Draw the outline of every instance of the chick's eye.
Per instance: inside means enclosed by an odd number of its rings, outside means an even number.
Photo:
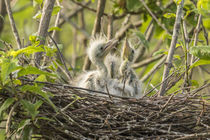
[[[100,50],[103,50],[103,47],[100,47]]]

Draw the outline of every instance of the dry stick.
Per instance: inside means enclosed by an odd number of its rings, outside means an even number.
[[[182,0],[180,4],[177,7],[176,18],[174,26],[172,40],[170,46],[169,52],[166,60],[166,64],[164,68],[163,76],[162,81],[163,83],[160,88],[159,96],[163,96],[165,94],[165,90],[167,86],[167,82],[166,77],[168,77],[170,70],[172,66],[172,62],[175,49],[176,44],[178,37],[180,26],[181,19],[182,15],[182,12],[184,0]]]
[[[4,18],[7,12],[6,9],[5,2],[6,1],[2,0],[0,2],[0,16],[1,14],[0,19],[0,34],[2,32],[4,25]]]
[[[108,18],[108,23],[107,32],[107,36],[108,40],[112,39],[113,37],[113,15],[110,15]]]
[[[18,49],[19,49],[23,48],[21,47],[21,43],[17,28],[16,27],[15,22],[13,17],[12,12],[10,5],[10,1],[9,0],[5,0],[5,3],[8,15],[10,22],[10,23],[14,36],[15,37]]]
[[[56,47],[58,51],[59,56],[61,60],[61,61],[63,64],[65,68],[65,70],[67,74],[69,81],[72,79],[71,75],[68,69],[64,60],[64,57],[61,52],[58,46],[57,45],[56,41],[52,38],[50,34],[48,32],[48,35],[53,42]]]
[[[145,82],[153,73],[159,69],[161,65],[165,62],[166,58],[166,56],[165,56],[156,64],[155,65],[148,74],[147,74],[142,78],[141,79],[142,82]]]
[[[149,7],[148,7],[144,1],[145,0],[140,0],[140,1],[143,5],[145,8],[156,22],[157,22],[157,24],[169,34],[171,34],[165,26],[165,25],[160,23],[157,18],[152,12]]]
[[[57,14],[55,22],[54,27],[58,27],[60,17],[61,13],[61,9]],[[52,34],[52,38],[54,38],[56,34],[56,30],[54,30]],[[59,0],[56,0],[57,5],[60,6],[61,6]]]
[[[196,46],[198,41],[198,35],[200,30],[200,26],[202,21],[202,15],[200,14],[199,16],[197,25],[194,32],[195,32],[194,41],[193,46]],[[189,74],[189,79],[192,79],[193,69],[195,68],[192,68]],[[190,63],[191,66],[194,62],[194,58],[195,59],[193,55],[192,55]]]
[[[147,28],[144,34],[146,37],[144,38],[148,41],[150,41],[152,37],[154,31],[153,18],[150,22],[150,23]],[[140,47],[139,48],[137,51],[138,51],[137,56],[134,61],[134,62],[138,62],[144,55],[146,50],[146,47],[144,46]]]
[[[9,130],[11,122],[12,116],[13,113],[15,109],[19,103],[20,102],[16,102],[12,107],[9,113],[6,124],[6,130],[5,131],[7,135],[7,138],[10,137],[10,134]]]
[[[103,15],[105,7],[106,1],[107,0],[98,0],[97,10],[96,17],[92,33],[92,36],[94,36],[98,33],[100,33],[101,25],[101,19]],[[91,61],[89,60],[88,56],[86,56],[85,61],[83,67],[84,72],[85,70],[89,70],[91,65]]]
[[[198,133],[192,134],[188,134],[180,138],[174,139],[177,140],[181,140],[192,139],[205,138],[206,138],[210,137],[210,131],[209,131],[205,133]]]
[[[185,73],[184,82],[184,87],[186,87],[190,86],[189,79],[188,80],[189,76],[188,72],[189,68],[189,42],[190,40],[188,35],[187,28],[185,20],[183,20],[183,28],[184,34],[185,46],[186,46],[184,50],[185,50],[185,71],[186,69]],[[188,87],[187,90],[189,90]]]
[[[158,56],[151,57],[140,62],[136,63],[135,62],[132,66],[132,68],[136,69],[147,65],[157,60],[158,60],[164,56],[165,55],[156,55]]]
[[[54,6],[55,0],[46,0],[44,4],[44,6],[42,12],[41,20],[39,24],[38,35],[40,38],[41,36],[40,43],[39,45],[44,45],[45,43],[46,38],[48,33],[48,29],[51,17],[51,14]],[[38,66],[40,66],[40,64],[42,57],[43,52],[39,52],[35,54],[35,61]]]
[[[62,14],[62,18],[67,22],[73,27],[77,30],[81,32],[86,38],[89,38],[90,36],[90,34],[84,29],[80,27],[69,19],[67,18],[63,15]]]
[[[144,21],[139,20],[141,21],[137,21],[132,24],[133,23],[130,23],[126,25],[117,31],[115,35],[115,38],[119,41],[124,38],[127,31],[132,28],[136,28],[141,26],[143,22]]]
[[[78,8],[71,13],[67,15],[66,14],[66,19],[69,20],[73,17],[78,13],[84,9],[83,7],[80,7]],[[67,20],[61,19],[58,25],[58,27],[61,27],[66,21]],[[88,2],[85,4],[86,6],[90,4],[92,2]]]

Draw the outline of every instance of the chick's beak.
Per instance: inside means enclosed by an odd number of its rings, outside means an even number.
[[[130,53],[132,52],[130,51],[132,51],[128,42],[127,39],[126,39],[123,45],[123,55],[122,53],[123,59],[124,59],[128,58]]]
[[[117,40],[112,40],[108,41],[105,45],[104,50],[104,55],[107,55],[110,51],[118,42]]]

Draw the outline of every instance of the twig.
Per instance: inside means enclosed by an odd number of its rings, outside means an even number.
[[[200,27],[202,20],[202,15],[200,14],[199,16],[197,25],[194,31],[195,33],[194,37],[194,41],[193,46],[196,46],[198,41],[198,35],[200,31]],[[189,74],[189,79],[192,79],[193,71],[194,68],[192,68]],[[191,58],[190,64],[191,66],[194,62],[194,58],[195,59],[193,55]]]
[[[58,27],[60,17],[61,13],[61,8],[60,10],[57,14],[55,22],[54,27]],[[54,38],[56,34],[56,30],[54,30],[52,34],[52,38]],[[60,6],[61,6],[59,0],[56,0],[57,5]]]
[[[65,16],[66,20],[62,19],[60,21],[58,25],[58,27],[61,27],[64,23],[72,18],[77,14],[85,8],[82,7],[80,7],[78,8],[71,13]],[[87,5],[86,6],[90,4],[91,2],[90,1],[86,3],[83,5]]]
[[[108,18],[108,23],[107,32],[107,36],[108,40],[112,39],[113,37],[113,21],[114,23],[113,19],[113,15],[110,15]]]
[[[104,12],[106,1],[107,0],[98,0],[97,10],[96,17],[94,25],[92,32],[92,36],[94,36],[98,33],[100,33],[101,25],[101,20]],[[87,55],[84,62],[83,68],[84,72],[85,70],[89,70],[91,65],[91,61],[89,59]]]
[[[145,8],[156,22],[157,22],[157,24],[169,34],[171,34],[165,26],[165,25],[160,23],[157,18],[152,12],[149,7],[148,7],[144,1],[145,0],[140,0],[140,1],[143,5]]]
[[[163,96],[165,93],[166,88],[168,83],[167,82],[166,78],[169,74],[170,70],[172,66],[172,62],[175,49],[176,44],[178,37],[180,26],[181,19],[182,15],[182,12],[184,0],[182,0],[180,4],[177,7],[176,18],[174,26],[172,40],[170,46],[169,52],[166,60],[166,64],[164,68],[163,76],[162,81],[163,83],[160,88],[159,96]]]
[[[63,64],[65,68],[65,70],[68,76],[69,82],[72,78],[71,75],[68,69],[64,60],[64,57],[61,52],[58,46],[57,45],[56,41],[52,38],[50,34],[48,32],[48,35],[53,42],[56,47],[58,51],[59,56],[61,60],[61,61]]]
[[[39,46],[40,45],[44,45],[45,43],[46,38],[48,33],[48,29],[51,17],[51,14],[54,6],[55,0],[46,0],[44,4],[44,6],[42,12],[41,20],[39,24],[38,33],[37,35],[40,37],[41,37],[40,42]],[[39,66],[41,61],[43,52],[39,52],[35,54],[35,61],[38,66]]]
[[[14,36],[15,37],[18,49],[21,49],[22,48],[20,39],[17,28],[16,27],[15,22],[13,17],[12,12],[10,5],[10,1],[9,0],[5,0],[5,3],[8,15],[10,22],[10,23]]]
[[[147,72],[149,73],[147,74],[142,78],[141,79],[142,82],[145,82],[153,73],[159,69],[161,65],[165,62],[166,58],[166,56],[165,56],[156,64],[155,65],[150,71],[151,72]]]
[[[0,3],[0,16],[1,14],[0,19],[0,35],[2,31],[4,26],[4,18],[7,12],[6,11],[5,1],[3,0],[1,0]]]
[[[158,60],[164,56],[165,55],[156,55],[158,56],[151,57],[140,62],[136,63],[135,62],[132,66],[132,68],[136,69],[142,67],[151,63]]]
[[[186,87],[190,86],[189,77],[188,71],[189,69],[189,40],[190,42],[187,30],[187,28],[185,20],[183,20],[183,30],[184,34],[185,48],[183,45],[184,49],[185,53],[184,51],[185,55],[185,72],[184,83],[184,87]],[[186,89],[189,90],[189,88]]]
[[[207,133],[201,133],[189,134],[184,136],[180,138],[174,139],[176,140],[180,140],[193,139],[203,138],[207,138],[210,137],[210,132],[205,132]]]
[[[19,103],[20,102],[16,102],[12,107],[8,115],[7,122],[6,123],[6,127],[5,131],[7,135],[7,138],[11,137],[10,136],[10,129],[9,131],[10,126],[13,113],[15,109]]]

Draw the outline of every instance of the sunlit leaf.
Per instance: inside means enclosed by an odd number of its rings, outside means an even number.
[[[163,15],[165,18],[175,18],[176,16],[176,14],[172,13],[167,13]]]
[[[28,66],[23,68],[18,72],[18,77],[24,76],[25,75],[34,74],[38,74],[43,75],[41,74],[46,75],[56,77],[56,75],[51,73],[40,70],[37,68],[32,66]]]
[[[57,15],[58,11],[59,12],[61,8],[60,6],[55,6],[53,9],[52,13],[52,17],[53,15]]]
[[[191,69],[198,66],[202,65],[206,65],[210,64],[210,60],[205,60],[201,59],[191,65],[190,68]]]
[[[23,53],[28,55],[31,54],[39,52],[44,52],[44,48],[43,50],[42,46],[36,46],[38,47],[34,46],[28,46],[28,47],[21,49],[20,49],[16,51],[11,51],[10,54],[12,56],[15,58],[16,57],[20,54],[24,54]]]
[[[201,59],[203,59],[210,60],[210,46],[194,46],[196,47],[191,47],[190,49],[190,53],[195,56]]]
[[[154,52],[152,56],[161,55],[159,54],[164,54],[165,50],[163,49],[161,49],[159,50],[155,52]]]
[[[41,11],[38,11],[33,17],[33,19],[41,19],[42,14]]]
[[[61,31],[61,28],[57,27],[50,27],[52,28],[48,29],[48,32],[55,31],[53,30],[57,31]]]
[[[181,60],[181,57],[178,55],[174,55],[174,58],[178,58],[176,59]]]
[[[174,0],[174,1],[178,6],[180,4],[182,0]]]
[[[210,16],[210,0],[199,0],[197,3],[197,8],[200,14],[201,14],[206,17]]]

